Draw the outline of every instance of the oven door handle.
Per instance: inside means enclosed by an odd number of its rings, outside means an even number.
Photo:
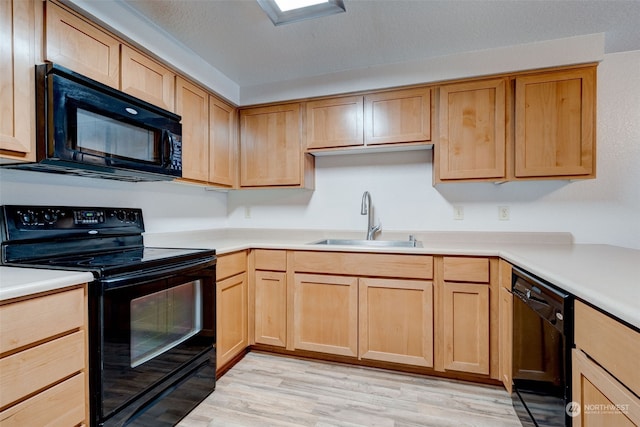
[[[207,258],[194,261],[186,262],[166,267],[161,267],[154,269],[147,269],[137,272],[128,273],[106,278],[100,280],[105,290],[126,286],[133,284],[138,284],[143,281],[147,281],[156,280],[160,278],[190,273],[197,270],[204,270],[215,264],[215,259]],[[208,274],[203,271],[203,275]]]

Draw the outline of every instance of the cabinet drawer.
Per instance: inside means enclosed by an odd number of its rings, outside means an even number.
[[[36,342],[79,328],[84,324],[84,290],[79,288],[71,290],[0,306],[0,350],[0,354],[5,353]]]
[[[217,257],[216,274],[217,274],[216,278],[218,281],[246,271],[246,252],[243,251],[222,255]]]
[[[581,349],[636,394],[640,394],[640,370],[636,368],[640,357],[640,333],[618,322],[612,318],[588,306],[580,301],[575,302],[575,342],[577,347]]]
[[[46,387],[64,378],[83,370],[85,361],[85,334],[83,330],[74,333],[0,359],[0,386],[2,390],[0,397],[0,407],[3,407]]]
[[[413,278],[422,279],[431,279],[433,275],[433,257],[421,255],[402,255],[359,253],[321,252],[295,252],[294,268],[295,272],[314,272],[318,273],[375,277]]]
[[[254,250],[255,262],[255,269],[258,270],[281,271],[286,271],[286,251],[282,250]]]
[[[468,282],[483,283],[488,283],[490,279],[489,274],[489,258],[453,257],[444,257],[444,280],[447,281]]]
[[[0,427],[47,426],[75,426],[85,421],[85,374],[81,373],[0,413]]]

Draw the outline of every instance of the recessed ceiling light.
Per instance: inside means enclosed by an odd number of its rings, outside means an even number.
[[[257,0],[259,4],[276,26],[288,23],[330,15],[347,11],[342,0]]]

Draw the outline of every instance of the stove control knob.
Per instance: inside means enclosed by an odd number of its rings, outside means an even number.
[[[127,217],[128,221],[132,222],[136,222],[137,220],[137,213],[134,211],[130,211],[129,213],[128,211]]]
[[[37,223],[36,216],[32,211],[28,211],[26,212],[21,212],[20,215],[21,220],[24,225],[31,225]]]
[[[116,216],[119,221],[125,221],[126,219],[126,213],[124,210],[120,210],[116,212]]]
[[[49,224],[53,224],[57,221],[58,217],[56,212],[52,210],[47,210],[43,212],[43,220]]]

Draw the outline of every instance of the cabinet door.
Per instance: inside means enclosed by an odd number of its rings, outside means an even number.
[[[122,45],[121,50],[121,90],[126,93],[144,100],[159,107],[170,111],[174,111],[175,88],[175,73],[162,65],[127,46]]]
[[[301,129],[301,107],[298,103],[246,109],[240,111],[241,180],[239,184],[243,187],[278,186],[298,186],[302,184]]]
[[[434,145],[435,154],[438,170],[436,181],[468,179],[492,179],[505,178],[505,139],[506,125],[505,107],[506,99],[505,90],[506,84],[504,78],[484,81],[447,85],[440,87],[438,140]]]
[[[640,399],[636,396],[606,371],[590,359],[581,351],[577,349],[572,349],[572,401],[575,402],[573,422],[573,427],[600,426],[604,427],[613,426],[640,426]]]
[[[306,102],[306,143],[307,149],[329,148],[355,146],[360,146],[364,145],[363,132],[363,96],[354,96],[352,97],[344,97]]]
[[[515,91],[515,177],[593,177],[595,170],[595,96],[596,76],[595,67],[582,69],[544,73],[537,75],[517,77]]]
[[[216,340],[217,352],[217,368],[219,369],[232,360],[246,349],[248,345],[247,316],[247,286],[246,273],[242,273],[217,282],[216,289],[216,315],[217,323],[216,330],[217,336]]]
[[[236,122],[235,116],[236,112],[235,108],[223,102],[214,96],[209,96],[209,182],[220,185],[231,187],[236,186],[237,176],[237,143],[235,126]]]
[[[50,2],[46,2],[46,37],[45,56],[47,60],[56,63],[119,90],[119,77],[120,73],[119,54],[120,42],[113,37],[72,13]]]
[[[35,120],[34,113],[35,109],[34,54],[35,49],[34,38],[35,33],[34,24],[35,14],[34,1],[16,0],[0,1],[0,152],[1,156],[7,158],[28,161],[35,161],[35,137],[33,133],[35,126]]]
[[[366,95],[364,99],[364,136],[366,145],[417,142],[431,141],[431,88],[412,89],[392,91]]]
[[[499,317],[499,331],[500,337],[499,341],[500,349],[500,378],[508,392],[512,393],[512,351],[513,341],[512,337],[513,331],[512,324],[513,326],[513,297],[511,292],[505,288],[500,288]]]
[[[283,272],[261,271],[255,271],[255,343],[284,347],[286,346],[286,339],[287,327],[286,323],[287,313],[287,301],[286,274]]]
[[[361,278],[359,282],[359,358],[429,367],[433,367],[433,286],[431,282],[425,281]]]
[[[443,291],[444,335],[444,367],[448,370],[454,370],[482,374],[489,374],[490,367],[489,360],[490,335],[489,330],[489,286],[485,284],[459,283],[444,282]]]
[[[209,98],[208,92],[178,76],[176,82],[176,113],[182,116],[182,177],[186,179],[207,182],[209,178]]]
[[[294,348],[353,357],[357,357],[358,309],[358,283],[357,278],[351,277],[316,275],[306,274],[296,274],[294,288]]]

